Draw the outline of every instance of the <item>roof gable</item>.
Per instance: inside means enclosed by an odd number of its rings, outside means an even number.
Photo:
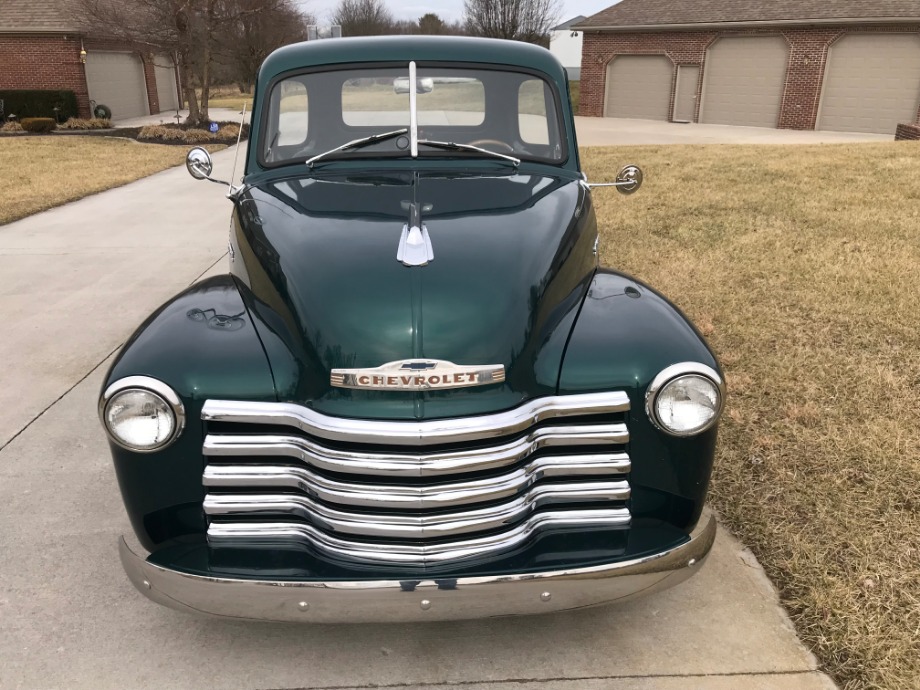
[[[603,28],[710,25],[715,24],[801,23],[857,20],[876,21],[883,19],[908,21],[920,19],[920,4],[915,0],[836,0],[832,2],[825,0],[766,0],[761,2],[746,0],[623,0],[621,2],[603,10],[577,25],[579,29]]]
[[[570,29],[573,26],[587,19],[584,15],[579,15],[559,25],[552,28],[551,31],[561,31]]]

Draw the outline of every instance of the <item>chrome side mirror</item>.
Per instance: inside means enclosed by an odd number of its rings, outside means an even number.
[[[213,162],[207,150],[201,147],[194,147],[188,153],[186,159],[186,166],[189,173],[192,177],[198,180],[206,180],[223,185],[227,185],[230,189],[230,194],[234,194],[234,189],[229,182],[216,179],[210,176],[213,170]]]
[[[198,180],[209,179],[213,170],[213,163],[208,151],[200,147],[194,147],[188,153],[186,159],[186,166],[189,173],[192,177]]]
[[[627,165],[620,170],[616,177],[616,181],[612,183],[586,183],[589,188],[610,187],[615,187],[620,194],[629,195],[640,189],[644,178],[642,169],[635,165]]]
[[[643,172],[637,165],[628,165],[621,169],[616,178],[616,188],[619,193],[626,195],[630,195],[639,189],[643,182]]]

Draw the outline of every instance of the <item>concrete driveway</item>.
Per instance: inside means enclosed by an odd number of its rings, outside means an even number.
[[[117,536],[130,531],[95,410],[101,379],[114,351],[153,308],[201,276],[224,271],[229,207],[219,186],[192,181],[181,168],[0,227],[0,357],[4,363],[0,412],[0,688],[449,688],[545,688],[549,690],[700,689],[810,690],[833,687],[800,644],[777,603],[774,592],[753,557],[723,530],[708,562],[695,577],[679,588],[628,604],[552,616],[419,625],[309,626],[239,623],[193,617],[156,606],[135,591],[122,572],[116,550]],[[216,174],[229,175],[233,149],[215,155]]]
[[[684,144],[794,144],[851,143],[873,141],[893,141],[894,135],[872,134],[849,132],[804,131],[766,128],[703,124],[683,124],[649,120],[613,118],[575,117],[579,146]]]

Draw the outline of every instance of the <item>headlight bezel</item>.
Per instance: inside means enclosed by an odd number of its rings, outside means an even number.
[[[177,393],[168,385],[157,379],[145,376],[131,376],[117,380],[108,386],[101,397],[98,406],[98,412],[101,423],[110,441],[119,447],[135,453],[147,454],[161,451],[174,443],[183,432],[186,422],[186,415],[183,403]],[[118,395],[133,391],[137,391],[154,395],[162,400],[170,409],[174,418],[173,430],[171,434],[157,445],[150,447],[137,447],[126,443],[112,432],[107,421],[107,411],[110,404]]]
[[[723,411],[725,400],[725,384],[720,374],[710,367],[699,362],[683,362],[664,368],[653,380],[646,391],[645,404],[646,414],[657,429],[673,437],[684,438],[696,436],[707,431],[717,424]],[[715,386],[718,396],[718,405],[713,416],[705,425],[689,431],[678,431],[668,428],[658,417],[656,404],[658,397],[667,386],[677,380],[689,376],[694,376],[706,379]]]

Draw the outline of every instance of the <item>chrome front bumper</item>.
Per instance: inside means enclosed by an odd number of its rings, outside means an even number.
[[[543,613],[583,608],[616,602],[666,589],[685,580],[698,570],[713,545],[717,525],[713,513],[705,510],[688,542],[667,551],[637,559],[593,567],[504,576],[430,580],[410,583],[397,581],[311,582],[269,581],[206,577],[182,573],[151,564],[131,550],[123,538],[120,545],[121,562],[134,585],[151,600],[178,610],[228,618],[313,623],[400,622],[467,619]]]

